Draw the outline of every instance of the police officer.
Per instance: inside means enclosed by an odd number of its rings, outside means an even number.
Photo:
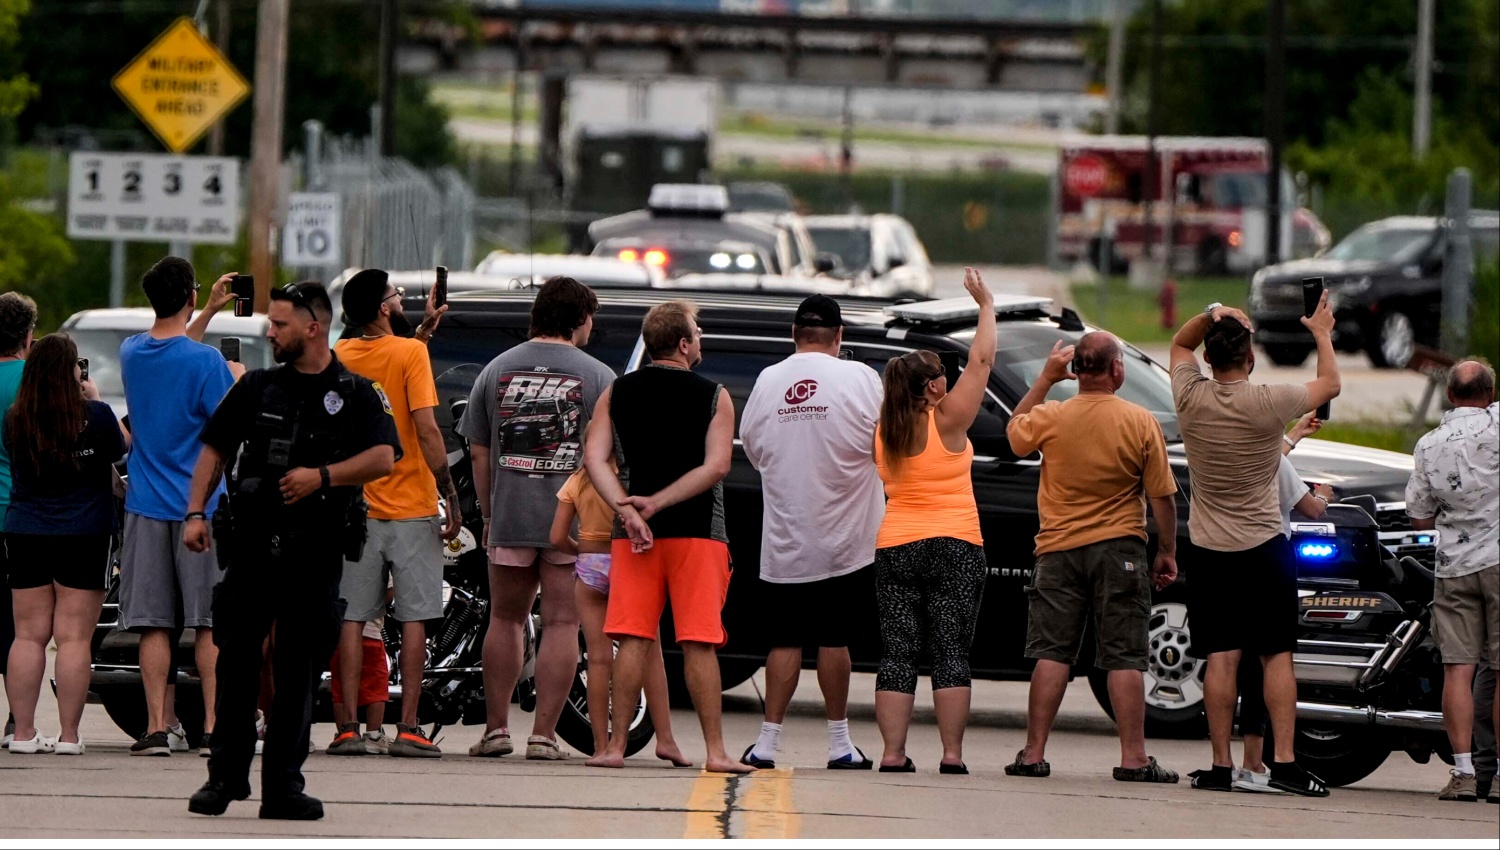
[[[239,459],[229,487],[232,528],[215,516],[220,564],[228,569],[214,597],[215,642],[218,646],[217,724],[212,738],[208,782],[191,797],[189,811],[214,816],[250,795],[249,771],[255,747],[255,715],[264,640],[275,623],[274,658],[275,695],[264,747],[261,819],[315,820],[323,816],[322,802],[305,794],[301,767],[308,751],[313,691],[333,651],[343,611],[339,588],[343,558],[363,541],[361,486],[391,472],[401,448],[389,405],[375,384],[346,370],[331,351],[327,334],[333,311],[327,293],[319,283],[297,283],[271,292],[268,338],[279,367],[247,373],[226,396],[200,436],[204,445],[195,468],[183,533],[184,544],[194,552],[210,546],[205,502],[228,465]]]

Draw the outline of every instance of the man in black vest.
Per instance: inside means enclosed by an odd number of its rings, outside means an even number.
[[[667,599],[671,600],[677,640],[682,649],[687,682],[708,748],[704,770],[729,774],[754,771],[727,755],[722,736],[721,685],[716,652],[728,639],[720,616],[728,591],[730,571],[721,482],[730,469],[734,428],[733,404],[727,389],[690,371],[703,359],[695,306],[677,300],[654,306],[644,319],[642,334],[651,364],[616,380],[599,400],[587,438],[584,461],[598,494],[618,511],[611,556],[611,585],[604,632],[620,643],[615,661],[612,705],[634,707]],[[607,750],[587,762],[592,766],[622,768],[629,724],[616,721]],[[615,448],[618,476],[609,463]]]
[[[332,310],[326,291],[319,283],[299,283],[271,292],[268,338],[279,367],[247,373],[229,392],[200,436],[204,446],[195,467],[183,532],[185,546],[199,552],[210,546],[205,501],[230,463],[240,456],[229,490],[233,530],[216,514],[215,540],[225,575],[215,593],[213,609],[218,660],[217,724],[212,740],[208,782],[189,800],[190,812],[221,815],[232,801],[250,797],[249,771],[256,743],[255,718],[264,640],[274,624],[277,629],[274,657],[275,695],[264,747],[261,819],[313,820],[323,817],[322,802],[305,794],[301,767],[308,751],[313,691],[333,651],[344,609],[338,591],[344,557],[362,544],[364,525],[360,486],[389,474],[401,450],[389,403],[371,381],[344,370],[327,342]]]

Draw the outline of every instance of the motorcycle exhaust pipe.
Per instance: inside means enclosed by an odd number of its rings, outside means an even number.
[[[1430,731],[1444,731],[1443,716],[1440,712],[1409,710],[1383,710],[1372,707],[1356,707],[1300,701],[1296,704],[1298,720],[1355,725],[1369,725]]]

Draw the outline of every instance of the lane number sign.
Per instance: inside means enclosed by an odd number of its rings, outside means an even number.
[[[239,161],[235,158],[126,153],[73,152],[69,160],[67,235],[71,238],[163,242],[177,241],[206,244],[234,244],[238,230],[239,200]]]
[[[333,266],[342,264],[342,249],[340,235],[341,222],[339,196],[333,193],[291,193],[283,236],[281,263],[290,266]]]

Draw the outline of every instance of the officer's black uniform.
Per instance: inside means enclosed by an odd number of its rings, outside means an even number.
[[[214,639],[218,649],[217,722],[211,739],[210,781],[245,793],[256,742],[255,719],[264,641],[273,623],[277,626],[273,661],[275,693],[263,750],[263,807],[302,794],[305,783],[300,770],[308,752],[313,692],[334,650],[344,611],[339,588],[350,508],[361,489],[357,487],[327,487],[291,505],[284,505],[278,482],[290,468],[316,469],[347,459],[378,445],[391,445],[400,457],[400,442],[388,402],[369,380],[348,371],[336,359],[320,374],[301,374],[291,365],[250,372],[235,384],[203,431],[201,439],[231,463],[244,445],[229,490],[234,519],[233,539],[215,541],[229,557],[228,569],[213,598]]]

